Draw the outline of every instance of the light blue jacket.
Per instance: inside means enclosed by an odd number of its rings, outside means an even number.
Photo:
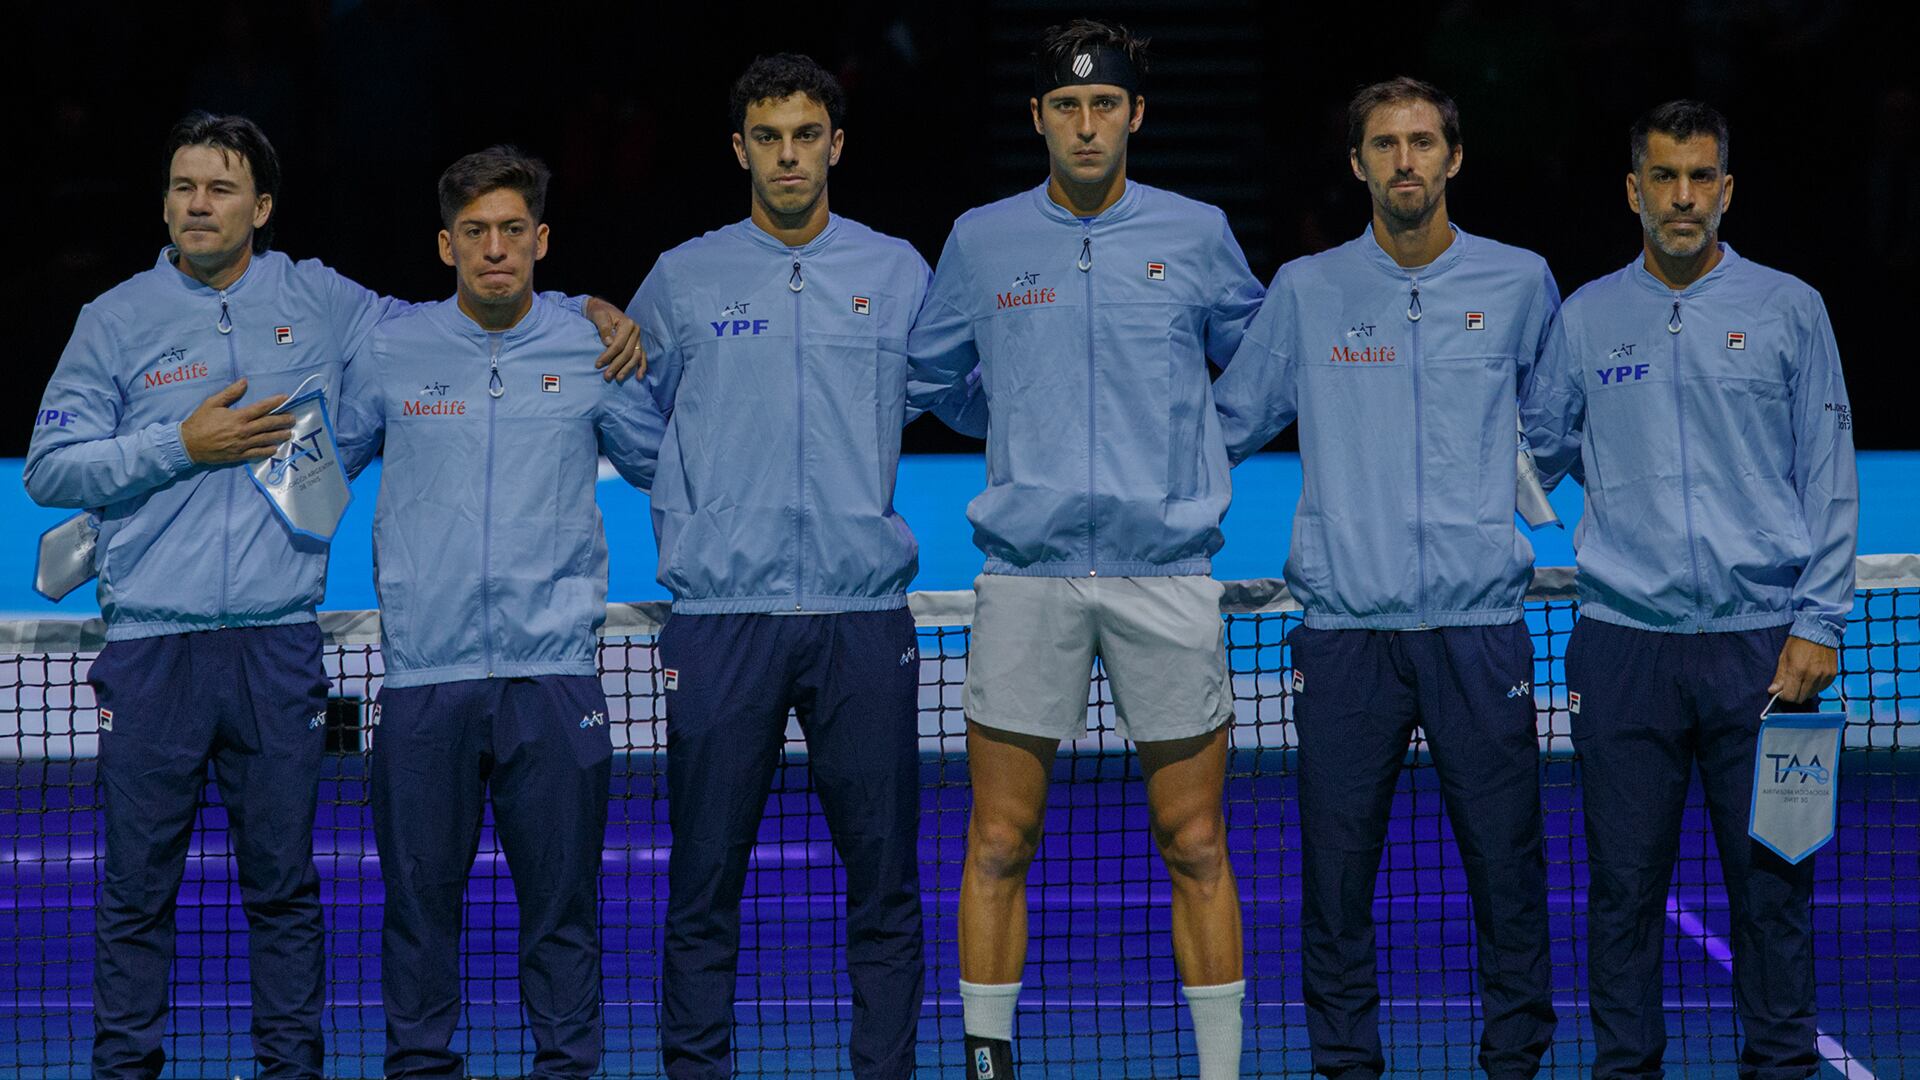
[[[384,437],[385,452],[373,532],[387,686],[403,687],[481,678],[595,674],[595,632],[605,619],[607,548],[594,492],[601,452],[636,486],[648,488],[664,424],[647,394],[633,382],[608,383],[594,365],[603,348],[595,328],[568,305],[542,294],[514,328],[490,334],[460,310],[455,299],[429,304],[381,324],[347,371],[337,426],[340,456],[352,474],[362,470]]]
[[[1048,198],[1045,186],[970,211],[955,222],[909,345],[914,369],[909,400],[925,406],[962,391],[976,365],[989,416],[986,488],[967,510],[988,573],[1050,576],[1207,574],[1222,540],[1219,525],[1231,500],[1228,468],[1213,403],[1208,360],[1223,366],[1232,358],[1263,294],[1219,209],[1131,180],[1118,202],[1087,222]]]
[[[1432,264],[1412,271],[1400,266],[1379,246],[1370,228],[1354,241],[1281,267],[1235,361],[1213,387],[1229,457],[1238,464],[1298,417],[1304,481],[1284,574],[1311,627],[1395,629],[1508,623],[1520,618],[1534,553],[1516,524],[1517,395],[1542,345],[1560,293],[1540,256],[1455,229],[1453,242]]]
[[[1571,472],[1585,489],[1585,511],[1575,537],[1582,616],[1620,625],[1666,632],[1734,631],[1791,624],[1793,636],[1837,647],[1853,602],[1858,500],[1850,407],[1829,318],[1819,293],[1796,278],[1743,259],[1726,245],[1717,267],[1684,290],[1670,290],[1640,260],[1577,291],[1562,310],[1522,403],[1527,436],[1548,484]]]
[[[651,507],[659,551],[659,580],[673,594],[676,613],[885,610],[901,607],[917,565],[917,542],[893,505],[901,426],[919,412],[905,407],[907,334],[926,291],[929,269],[910,245],[837,215],[806,245],[792,248],[748,220],[705,234],[662,254],[627,309],[642,330],[650,362],[644,382],[668,420]]]
[[[293,262],[278,251],[254,256],[242,276],[224,290],[209,288],[178,271],[163,250],[154,267],[123,282],[85,306],[41,402],[25,468],[27,492],[41,505],[95,509],[101,520],[97,546],[98,596],[110,641],[211,629],[311,622],[324,592],[327,544],[290,531],[238,466],[193,466],[180,441],[180,424],[206,398],[240,377],[249,379],[244,404],[294,390],[310,376],[335,399],[344,361],[383,317],[408,305],[377,296],[316,261]]]

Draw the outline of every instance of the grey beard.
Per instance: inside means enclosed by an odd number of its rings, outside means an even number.
[[[1717,241],[1718,229],[1722,214],[1717,210],[1706,216],[1702,223],[1702,230],[1698,240],[1684,246],[1676,246],[1664,240],[1652,212],[1643,206],[1640,216],[1648,243],[1663,254],[1675,258],[1689,258],[1698,254],[1709,244]]]

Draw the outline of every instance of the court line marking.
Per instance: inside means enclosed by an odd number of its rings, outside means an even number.
[[[1731,974],[1733,970],[1733,954],[1730,945],[1712,932],[1696,914],[1681,903],[1677,895],[1670,891],[1667,899],[1666,910],[1668,917],[1682,933],[1701,947],[1703,951]],[[1816,1048],[1826,1062],[1848,1080],[1877,1080],[1875,1074],[1866,1066],[1862,1064],[1836,1039],[1822,1030],[1816,1029]]]

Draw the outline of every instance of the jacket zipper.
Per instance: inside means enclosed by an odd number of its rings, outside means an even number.
[[[794,357],[797,417],[795,437],[796,448],[795,463],[795,560],[794,611],[803,610],[805,550],[804,544],[805,494],[805,406],[804,353],[802,338],[802,295],[805,285],[800,259],[794,254],[788,286],[793,295],[794,313]]]
[[[1088,423],[1087,466],[1088,472],[1087,515],[1089,538],[1089,577],[1097,577],[1097,523],[1095,509],[1095,465],[1097,445],[1097,393],[1094,336],[1095,331],[1094,306],[1091,273],[1093,262],[1091,247],[1091,224],[1082,223],[1082,247],[1076,266],[1082,272],[1085,285],[1086,338],[1088,381]]]
[[[230,476],[224,487],[224,526],[222,530],[222,543],[223,551],[219,615],[216,628],[224,629],[230,613],[230,583],[233,571],[231,550],[233,497],[235,479]],[[239,378],[237,353],[231,333],[233,326],[229,310],[227,293],[224,289],[219,292],[220,313],[215,325],[217,330],[226,340],[230,368],[229,384]]]
[[[1704,632],[1703,596],[1697,550],[1697,540],[1692,516],[1690,471],[1681,366],[1680,332],[1684,325],[1679,298],[1675,298],[1667,326],[1672,353],[1674,394],[1679,441],[1680,460],[1682,471],[1682,493],[1683,513],[1686,524],[1688,548],[1693,587],[1693,601],[1696,633]]]
[[[1407,315],[1410,326],[1410,357],[1414,410],[1414,467],[1416,483],[1416,540],[1418,587],[1416,610],[1420,630],[1428,627],[1427,545],[1428,540],[1425,522],[1424,481],[1422,374],[1419,326],[1422,313],[1417,275],[1409,275],[1411,290]]]
[[[486,448],[482,527],[482,631],[483,659],[488,678],[494,677],[494,657],[492,627],[491,574],[491,539],[493,482],[495,447],[495,423],[499,399],[505,391],[498,364],[503,332],[489,332],[490,364],[487,443]]]

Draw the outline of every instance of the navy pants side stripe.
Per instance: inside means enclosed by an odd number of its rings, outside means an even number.
[[[1479,1064],[1491,1076],[1527,1077],[1536,1073],[1558,1021],[1551,1003],[1551,978],[1531,640],[1523,623],[1492,627],[1452,627],[1413,632],[1296,629],[1288,636],[1294,668],[1302,677],[1293,712],[1300,740],[1299,806],[1303,849],[1303,977],[1315,1071],[1331,1077],[1377,1077],[1387,1068],[1380,1037],[1376,939],[1372,908],[1396,784],[1416,725],[1424,728],[1468,881],[1478,948],[1479,989],[1484,1017]]]
[[[205,786],[209,761],[227,811],[249,937],[253,1045],[263,1078],[320,1077],[323,1059],[324,927],[312,847],[327,691],[317,624],[185,633],[108,643],[88,676],[101,707],[112,714],[111,729],[102,731],[99,770],[104,805],[105,871],[96,912],[94,1076],[110,1080],[157,1077],[165,1063],[163,1041],[175,944],[175,912],[198,800]]]
[[[1582,618],[1571,633],[1566,660],[1568,690],[1580,696],[1580,711],[1572,717],[1574,741],[1580,757],[1589,865],[1588,961],[1596,1078],[1661,1077],[1666,1035],[1661,964],[1668,934],[1666,909],[1691,771],[1698,765],[1729,899],[1736,1007],[1745,1034],[1737,1073],[1752,1080],[1787,1080],[1811,1075],[1818,1066],[1810,908],[1814,859],[1792,866],[1746,835],[1759,720],[1788,627],[1708,634],[1661,634]]]
[[[596,677],[546,676],[520,679],[483,679],[381,691],[381,720],[373,744],[372,805],[386,895],[382,940],[382,988],[387,1017],[386,1076],[459,1076],[463,1060],[450,1047],[461,1009],[459,952],[463,895],[480,839],[484,799],[491,796],[498,838],[511,874],[518,906],[520,990],[535,1048],[534,1077],[587,1077],[597,1068],[604,1044],[597,894],[611,779],[611,744],[604,695]]]
[[[824,615],[675,615],[660,635],[661,665],[675,673],[667,691],[669,807],[673,836],[663,967],[662,1042],[665,1072],[675,1080],[729,1076],[741,905],[750,855],[784,741],[788,708],[793,709],[805,734],[814,786],[847,877],[847,966],[854,999],[849,1061],[859,1080],[910,1076],[924,984],[924,962],[917,859],[919,804],[916,634],[910,613],[902,610]]]

